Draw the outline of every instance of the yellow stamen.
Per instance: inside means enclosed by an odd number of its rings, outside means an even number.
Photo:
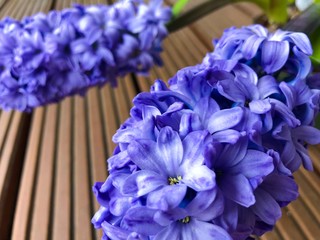
[[[179,221],[185,224],[190,222],[190,217],[188,216],[184,218]]]
[[[179,183],[182,179],[182,177],[180,176],[175,177],[177,178],[170,177],[168,178],[169,184],[169,185],[173,185]]]

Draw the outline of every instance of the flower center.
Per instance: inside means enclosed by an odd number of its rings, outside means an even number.
[[[181,182],[182,178],[181,176],[176,176],[178,177],[173,178],[175,177],[169,177],[168,179],[169,185],[173,185],[179,183],[180,180]]]
[[[188,216],[184,218],[179,220],[180,222],[186,224],[190,222],[190,217]]]

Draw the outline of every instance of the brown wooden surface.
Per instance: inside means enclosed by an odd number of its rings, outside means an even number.
[[[52,239],[101,239],[101,233],[93,229],[89,221],[98,207],[90,187],[97,181],[103,181],[107,176],[106,158],[112,154],[115,145],[112,141],[112,136],[129,114],[133,98],[139,91],[148,91],[154,80],[160,78],[166,81],[181,68],[199,63],[207,52],[212,50],[212,39],[220,36],[225,28],[250,24],[262,12],[252,4],[240,4],[226,7],[169,36],[164,43],[165,52],[161,55],[165,64],[163,68],[156,67],[151,71],[149,77],[135,76],[127,76],[119,81],[119,87],[114,89],[107,85],[102,88],[92,88],[84,98],[78,96],[67,99],[59,104],[39,108],[29,115],[16,112],[0,112],[0,239],[37,239],[41,240]],[[315,171],[311,173],[303,170],[296,173],[295,177],[300,187],[300,198],[283,210],[283,216],[273,231],[260,238],[265,240],[286,239],[315,239],[319,236],[320,214],[319,208],[320,198],[320,146],[311,148],[310,152],[315,163]],[[41,11],[46,12],[51,9],[60,9],[70,6],[72,1],[85,4],[104,3],[108,1],[96,0],[80,0],[76,1],[66,0],[35,0],[31,1],[17,0],[2,0],[0,4],[0,16],[10,16],[18,18]],[[199,4],[202,0],[192,1],[192,4]],[[19,169],[22,169],[21,179]],[[170,4],[174,0],[165,2]],[[19,198],[15,204],[15,197]]]

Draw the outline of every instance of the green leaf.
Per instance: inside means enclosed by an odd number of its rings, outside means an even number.
[[[267,14],[271,22],[280,23],[278,24],[283,24],[287,22],[288,16],[287,10],[288,4],[287,0],[270,0],[269,7]]]
[[[320,37],[319,35],[320,27],[318,27],[313,34],[311,34],[310,38],[313,49],[313,55],[311,57],[312,62],[313,60],[313,64],[318,65],[320,64]]]
[[[320,129],[320,115],[318,115],[318,117],[316,119],[315,123],[315,127],[318,129]]]
[[[183,10],[185,6],[189,1],[190,0],[178,0],[173,6],[172,11],[174,19],[175,18],[180,15],[181,11]]]
[[[248,0],[248,2],[250,2],[254,3],[264,10],[264,11],[268,18],[270,22],[280,24],[285,24],[288,18],[287,8],[290,0]]]

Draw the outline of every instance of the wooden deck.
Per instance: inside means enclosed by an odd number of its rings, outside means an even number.
[[[132,99],[139,91],[148,91],[154,80],[158,78],[167,80],[180,68],[199,63],[207,52],[212,50],[211,40],[220,36],[224,28],[250,24],[260,12],[255,6],[248,4],[236,4],[222,9],[171,35],[164,43],[165,51],[162,56],[165,64],[164,68],[153,68],[149,77],[128,76],[121,80],[118,88],[113,89],[109,86],[91,89],[84,98],[76,96],[65,100],[59,104],[38,108],[31,114],[15,112],[0,112],[0,240],[12,239],[17,240],[26,239],[39,240],[54,239],[58,240],[67,239],[100,239],[101,233],[95,231],[90,223],[91,218],[98,207],[90,188],[97,181],[103,181],[107,178],[106,158],[112,154],[114,145],[110,139],[123,121],[128,117]],[[318,239],[320,235],[320,146],[310,149],[314,161],[315,171],[310,173],[303,170],[296,173],[295,177],[300,187],[300,198],[283,210],[283,216],[274,231],[263,236],[262,240],[283,240]],[[26,15],[30,15],[40,11],[46,12],[52,9],[66,8],[73,2],[85,4],[106,3],[102,0],[80,0],[76,1],[66,0],[0,0],[0,17],[9,16],[19,19]]]

